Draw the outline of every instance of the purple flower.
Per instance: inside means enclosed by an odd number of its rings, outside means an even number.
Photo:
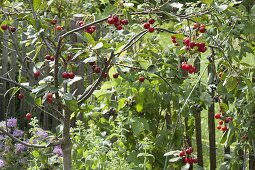
[[[22,137],[24,133],[24,131],[16,129],[13,131],[13,136],[18,137]]]
[[[4,167],[5,164],[4,160],[0,159],[0,168]]]
[[[62,157],[63,156],[63,152],[60,145],[58,145],[54,147],[53,153],[56,154],[57,154],[57,155]]]
[[[0,141],[5,139],[4,135],[0,135]]]
[[[27,149],[26,146],[22,145],[24,144],[19,144],[19,143],[15,145],[16,149],[15,147],[15,152],[16,154],[20,154],[21,152],[26,150]]]
[[[7,127],[16,127],[17,123],[17,119],[15,118],[9,118],[11,119],[7,119]]]
[[[43,130],[38,130],[36,133],[39,138],[47,138],[48,137],[48,133]]]

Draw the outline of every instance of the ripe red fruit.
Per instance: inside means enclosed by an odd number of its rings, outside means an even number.
[[[196,67],[192,66],[190,66],[189,70],[187,71],[191,74],[196,72]]]
[[[78,22],[79,26],[83,26],[84,24],[84,20],[83,22],[82,20]]]
[[[151,33],[152,33],[156,30],[152,27],[151,27],[147,30]]]
[[[198,23],[194,23],[194,29],[196,29],[200,26],[199,25]]]
[[[75,76],[76,75],[72,72],[71,72],[69,73],[68,74],[68,78],[73,79]]]
[[[122,30],[124,28],[120,25],[119,25],[117,26],[116,27],[117,30]]]
[[[13,26],[11,26],[10,29],[11,32],[15,32],[16,30],[17,29]]]
[[[183,43],[187,46],[191,45],[190,44],[190,39],[191,38],[187,37],[183,39]]]
[[[224,128],[223,126],[221,130],[224,132],[228,130],[227,126],[224,126]]]
[[[218,113],[217,114],[216,113],[214,117],[216,118],[214,119],[220,119],[221,115],[222,114]]]
[[[96,30],[96,27],[94,26],[90,26],[86,29],[86,33],[87,32],[91,34]]]
[[[199,30],[200,33],[204,33],[206,31],[205,27],[200,27]]]
[[[185,156],[185,152],[183,151],[182,150],[179,154],[180,158],[181,157]]]
[[[53,98],[53,93],[48,93],[47,96],[47,98]]]
[[[194,163],[198,163],[198,159],[197,158],[193,158],[195,159],[192,159],[193,164]]]
[[[108,21],[108,24],[113,25],[111,24],[115,24],[115,22],[114,18],[110,17],[109,17],[107,21]]]
[[[219,125],[222,125],[223,123],[223,121],[221,120],[219,120]]]
[[[222,128],[221,125],[218,125],[217,128],[219,130]]]
[[[174,43],[177,43],[176,39],[172,39],[173,44]]]
[[[191,154],[193,152],[193,148],[192,147],[188,147],[190,148],[186,149],[186,154]]]
[[[52,19],[51,22],[52,25],[55,25],[57,23],[57,19]]]
[[[26,119],[29,120],[32,118],[32,114],[31,113],[27,113],[26,115]]]
[[[184,160],[184,161],[186,164],[189,163],[189,158],[185,157]]]
[[[39,77],[41,73],[39,72],[41,71],[37,70],[34,72],[34,77],[37,78]]]
[[[92,25],[91,28],[92,29],[96,30],[96,26]]]
[[[62,76],[64,79],[68,79],[69,77],[67,72],[63,72],[62,75]]]
[[[224,121],[225,123],[229,123],[230,121],[227,117]]]
[[[155,23],[155,19],[151,18],[148,20],[149,24],[154,24]]]
[[[233,120],[233,118],[231,117],[226,118],[230,121],[229,122]]]
[[[47,54],[46,56],[45,54],[45,59],[48,60],[52,59],[51,58],[51,55]]]
[[[140,76],[139,79],[140,82],[144,82],[145,78],[144,76]]]
[[[1,29],[4,31],[8,29],[8,28],[7,24],[3,24],[2,26],[1,24]]]
[[[48,103],[51,104],[53,102],[53,98],[47,98]]]
[[[114,22],[117,22],[119,21],[119,17],[115,15],[114,17],[113,15],[113,19],[116,21]]]
[[[61,31],[62,30],[62,26],[58,25],[54,28],[58,31]]]
[[[113,76],[113,78],[116,78],[114,79],[118,78],[119,74],[118,73],[114,73]]]
[[[19,101],[20,100],[24,99],[24,94],[22,93],[21,92],[18,96]]]
[[[101,70],[100,67],[96,66],[94,69],[95,73],[100,73]]]
[[[148,23],[144,23],[143,26],[145,29],[149,29],[150,28],[150,24]]]
[[[55,59],[55,57],[54,56],[50,56],[50,61],[54,61]]]
[[[128,25],[128,23],[129,23],[127,19],[123,19],[122,21],[121,19],[121,23],[124,25]]]
[[[102,75],[103,78],[107,78],[108,77],[108,73],[105,73],[105,71]]]

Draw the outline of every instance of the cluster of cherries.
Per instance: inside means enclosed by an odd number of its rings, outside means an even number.
[[[23,93],[19,93],[18,95],[18,99],[21,100],[25,99],[24,98],[24,94]],[[32,118],[32,114],[31,113],[27,113],[25,117],[26,117],[27,120],[30,120]]]
[[[34,73],[34,77],[37,78],[41,75],[41,72],[38,70],[37,69]]]
[[[155,19],[151,18],[148,20],[149,21],[143,24],[144,29],[147,29],[149,31],[147,32],[153,33],[155,30],[151,25],[155,23]]]
[[[206,31],[206,27],[205,29],[206,25],[204,24],[194,23],[193,29],[194,29],[200,32],[200,33],[204,33]]]
[[[231,117],[224,117],[222,114],[218,113],[214,115],[215,119],[220,119],[218,123],[220,124],[217,126],[218,131],[219,130],[222,130],[224,132],[228,130],[228,128],[226,124],[227,124],[233,120],[233,118]],[[222,127],[223,123],[225,123],[224,127],[223,125]]]
[[[207,48],[205,44],[206,43],[200,42],[201,43],[197,42],[191,41],[189,37],[185,37],[183,40],[183,44],[185,45],[185,50],[188,51],[191,49],[194,49],[202,53],[206,52]],[[173,34],[171,37],[172,42],[176,45],[174,46],[179,46],[178,42],[177,41],[175,36]]]
[[[8,25],[7,24],[3,24],[2,26],[1,24],[1,28],[4,32],[5,31],[8,29]],[[15,31],[16,33],[16,27],[12,26],[10,26],[10,31],[14,33]]]
[[[75,76],[76,75],[72,72],[63,72],[62,75],[63,78],[66,79],[73,79]]]
[[[191,73],[196,73],[197,71],[196,67],[190,64],[185,63],[187,62],[182,62],[181,67],[182,70],[185,70],[189,72],[187,73],[193,74]]]
[[[186,163],[187,164],[188,163],[189,164],[198,163],[198,162],[197,158],[192,158],[192,155],[191,155],[193,151],[193,149],[194,148],[191,147],[187,148],[183,150],[179,153],[179,156],[183,158],[185,164]]]
[[[120,19],[119,16],[116,15],[112,16],[110,15],[107,20],[108,24],[113,25],[115,26],[117,30],[122,30],[123,28],[122,24],[123,25],[128,25],[128,23],[129,23],[127,19]]]
[[[55,57],[51,55],[47,54],[46,56],[45,54],[45,60],[50,61],[54,61],[55,59]]]

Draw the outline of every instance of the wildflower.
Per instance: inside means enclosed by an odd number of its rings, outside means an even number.
[[[19,143],[15,145],[15,152],[16,154],[20,154],[21,152],[26,150],[27,149],[26,146],[22,145],[24,144],[19,144]]]
[[[24,131],[16,129],[13,131],[13,136],[18,137],[22,137],[24,133]]]
[[[39,138],[47,138],[48,137],[48,133],[41,129],[36,132],[36,133]]]
[[[11,119],[7,119],[7,127],[16,127],[17,123],[17,119],[15,118],[9,118]]]
[[[0,168],[4,167],[5,164],[4,160],[0,159]]]
[[[0,133],[0,141],[5,139],[4,135],[1,135]]]
[[[60,145],[58,145],[54,147],[53,153],[56,154],[57,154],[57,155],[62,157],[63,156],[63,152]]]

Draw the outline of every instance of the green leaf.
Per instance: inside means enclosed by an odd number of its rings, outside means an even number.
[[[234,129],[233,128],[229,128],[228,133],[227,131],[227,136],[225,144],[225,147],[229,147],[233,142],[234,134],[235,136]]]
[[[91,57],[87,58],[82,62],[86,63],[93,62],[97,60],[97,58],[95,57]]]
[[[146,153],[140,153],[136,156],[139,157],[153,157],[155,160],[155,158],[152,154]]]
[[[134,5],[134,3],[123,3],[124,7],[133,7]]]
[[[117,108],[118,111],[123,108],[126,104],[127,98],[121,98],[118,102],[118,110]]]
[[[95,46],[95,41],[91,34],[90,34],[86,32],[85,35],[85,37],[89,43],[93,46]]]
[[[101,42],[98,43],[91,49],[95,50],[99,49],[103,47],[103,43]]]
[[[213,0],[201,0],[201,2],[206,4],[210,6],[211,6],[211,5],[213,2]]]
[[[204,102],[206,106],[210,106],[213,100],[212,99],[212,98],[208,92],[203,92],[202,94],[201,92],[200,99],[200,100]]]
[[[46,89],[47,85],[45,84],[40,86],[39,86],[34,89],[32,89],[32,93],[37,93],[45,89]]]
[[[182,159],[181,157],[173,157],[175,158],[171,158],[169,161],[170,163],[174,163]]]
[[[68,108],[72,111],[76,111],[78,108],[78,104],[76,100],[65,100],[65,103]]]
[[[33,152],[32,150],[32,154],[35,158],[39,158],[40,157],[40,153],[38,151],[34,150]]]
[[[181,167],[181,170],[189,170],[190,166],[190,164],[186,163],[185,165]]]
[[[42,2],[40,1],[42,0],[33,0],[33,6],[35,11],[37,11],[39,8]]]
[[[132,129],[133,131],[135,136],[137,136],[144,130],[144,126],[143,123],[140,122],[135,120],[135,123],[134,121],[132,125]]]
[[[63,96],[64,100],[72,100],[73,99],[73,95],[70,93],[65,93]]]
[[[182,151],[178,150],[173,150],[175,151],[170,151],[164,154],[164,156],[168,156],[172,155],[176,156],[180,154],[179,153]]]
[[[237,85],[237,78],[232,76],[231,76],[227,78],[226,78],[224,82],[223,81],[223,86],[226,87],[227,91],[229,92],[235,89]]]
[[[147,69],[148,72],[153,73],[157,72],[158,70],[157,66],[153,65],[150,65]]]
[[[79,39],[83,41],[83,42],[87,42],[87,40],[82,34],[78,32],[73,32],[77,35],[78,39]]]

